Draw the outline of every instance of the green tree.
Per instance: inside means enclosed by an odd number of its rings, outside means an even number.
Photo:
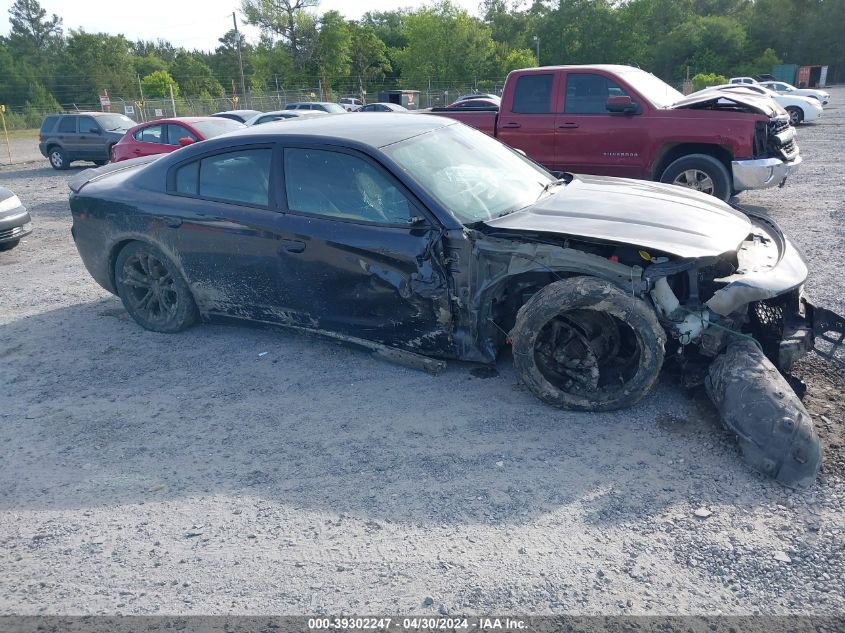
[[[309,59],[310,40],[313,35],[313,19],[309,21],[308,9],[317,7],[319,0],[242,0],[241,8],[248,24],[256,25],[265,33],[281,37],[289,49],[296,65],[303,65]]]
[[[170,87],[172,86],[174,98],[180,96],[179,86],[171,75],[165,71],[159,70],[148,75],[140,80],[143,90],[145,98],[170,98]]]
[[[136,93],[137,81],[129,42],[122,36],[113,36],[103,33],[92,34],[81,31],[71,31],[56,78],[60,78],[53,93],[61,103],[68,104],[95,104],[99,94],[106,90],[113,95],[130,95]]]
[[[54,14],[48,20],[46,12],[36,0],[16,0],[9,10],[11,27],[10,36],[11,41],[17,39],[25,43],[31,51],[41,51],[62,38],[62,19]]]
[[[535,67],[537,63],[535,52],[528,49],[513,49],[506,54],[502,60],[500,68],[500,74],[504,76],[511,71],[517,69]]]
[[[391,71],[391,65],[387,55],[387,48],[384,42],[380,40],[371,26],[363,26],[355,22],[350,22],[349,27],[351,32],[350,53],[350,66],[352,75],[356,81],[362,97],[365,85],[372,81],[384,79],[385,73]]]
[[[316,48],[315,61],[319,71],[321,86],[326,95],[330,95],[331,89],[339,77],[348,75],[351,67],[351,59],[350,50],[352,38],[349,26],[340,13],[336,11],[329,11],[321,16]]]
[[[395,54],[402,73],[402,84],[410,88],[424,86],[430,81],[451,84],[474,79],[486,79],[492,73],[497,72],[495,61],[495,49],[490,29],[447,0],[408,15],[406,22],[407,28],[407,45]]]
[[[224,96],[224,90],[220,82],[216,79],[212,70],[206,63],[192,54],[182,51],[175,58],[169,67],[169,74],[176,81],[182,95],[195,96],[205,95],[220,97]]]
[[[685,73],[688,67],[693,73],[706,72],[732,73],[743,60],[746,40],[746,31],[735,18],[718,16],[694,16],[673,29],[656,48],[655,55],[656,70],[663,76],[672,79],[680,79]]]

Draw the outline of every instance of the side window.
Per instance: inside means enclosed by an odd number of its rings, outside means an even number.
[[[161,125],[153,125],[141,129],[135,132],[134,138],[140,142],[153,143],[160,144],[164,142],[162,136],[163,130]]]
[[[176,190],[183,193],[197,193],[199,197],[269,207],[269,182],[272,151],[270,148],[233,151],[211,156],[179,168],[176,174]],[[197,182],[197,189],[192,189],[193,182]]]
[[[407,199],[380,169],[359,157],[334,151],[290,148],[284,151],[285,186],[289,210],[301,213],[367,223],[388,224],[406,224],[412,214],[412,206]]]
[[[196,136],[183,126],[174,124],[167,124],[167,137],[169,145],[178,146],[180,138],[190,138],[195,142],[199,140]]]
[[[60,120],[57,132],[60,133],[75,133],[77,130],[77,116],[66,116]]]
[[[93,133],[96,134],[100,132],[100,128],[94,118],[89,116],[83,116],[79,118],[79,132],[82,134],[89,134]]]
[[[601,75],[587,73],[567,74],[566,85],[566,94],[564,112],[570,114],[607,114],[606,104],[609,96],[623,96],[628,94],[613,81]]]
[[[533,74],[531,75],[524,75],[518,78],[515,90],[512,111],[516,113],[551,113],[553,74]]]

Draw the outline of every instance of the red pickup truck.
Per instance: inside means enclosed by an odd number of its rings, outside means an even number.
[[[802,161],[788,114],[769,98],[750,94],[719,92],[688,98],[653,75],[637,68],[618,65],[544,67],[516,70],[508,74],[499,109],[434,108],[431,113],[451,117],[493,136],[519,150],[551,170],[655,180],[689,187],[726,199],[743,190],[781,185]]]

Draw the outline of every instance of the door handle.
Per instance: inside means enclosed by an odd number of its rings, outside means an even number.
[[[142,150],[140,149],[135,149],[134,148],[133,153],[137,154],[141,154],[142,152]]]
[[[516,122],[512,122],[510,123],[504,124],[501,126],[502,128],[513,129],[521,128],[521,124]]]
[[[298,240],[287,239],[283,239],[282,244],[285,251],[292,253],[300,253],[304,251],[306,247],[305,242]]]
[[[580,124],[572,122],[568,122],[562,124],[558,126],[558,129],[569,129],[578,128]]]

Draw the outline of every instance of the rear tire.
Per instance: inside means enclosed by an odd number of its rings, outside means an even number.
[[[66,152],[61,147],[55,146],[48,151],[48,158],[52,167],[57,170],[64,170],[68,169],[70,163]]]
[[[712,195],[726,202],[730,197],[732,189],[732,179],[727,169],[723,163],[712,156],[705,154],[691,154],[680,158],[670,163],[660,176],[660,182],[683,186]]]
[[[587,411],[605,411],[623,408],[634,404],[649,391],[657,379],[663,364],[666,335],[652,307],[640,299],[630,296],[611,283],[592,277],[581,276],[555,282],[540,290],[519,310],[511,335],[515,367],[525,385],[541,400],[562,408]]]
[[[804,111],[800,107],[794,106],[787,106],[786,109],[789,115],[790,119],[790,123],[794,126],[798,125],[804,121]]]
[[[115,262],[115,283],[118,294],[128,312],[137,323],[146,329],[158,332],[173,333],[186,329],[198,322],[199,314],[190,289],[177,268],[158,248],[144,242],[131,242],[120,251]]]

